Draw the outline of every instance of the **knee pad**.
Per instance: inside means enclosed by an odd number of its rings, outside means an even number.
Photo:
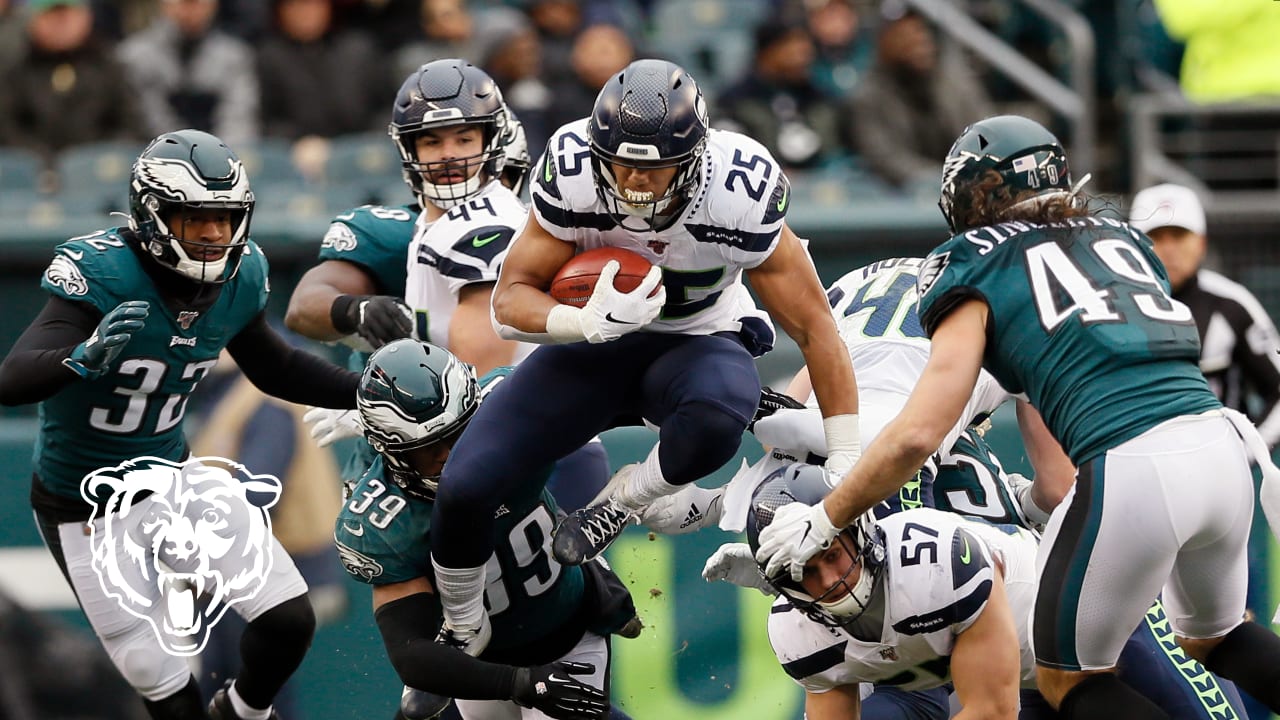
[[[184,659],[165,652],[158,644],[149,625],[144,625],[104,642],[111,660],[124,678],[145,699],[154,701],[163,699],[179,691],[189,682],[191,671]]]

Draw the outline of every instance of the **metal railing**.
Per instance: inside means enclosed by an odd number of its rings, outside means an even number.
[[[980,58],[1067,121],[1070,131],[1068,138],[1074,172],[1078,177],[1095,169],[1097,139],[1096,135],[1095,74],[1096,52],[1094,34],[1087,20],[1073,9],[1058,0],[1018,0],[1062,32],[1069,47],[1069,81],[1064,83],[1034,63],[997,35],[984,27],[951,0],[905,0],[913,7],[956,42]]]

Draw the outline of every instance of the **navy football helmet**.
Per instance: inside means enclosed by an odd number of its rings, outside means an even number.
[[[215,136],[198,130],[186,129],[160,135],[147,146],[132,166],[129,193],[130,213],[129,224],[144,252],[163,266],[199,283],[220,284],[234,277],[248,241],[248,233],[255,200],[245,168],[234,152]],[[186,244],[210,253],[209,257],[191,257],[169,224],[182,218],[180,214],[183,209],[223,209],[229,211],[232,236],[227,244],[208,244],[187,240]]]
[[[401,455],[407,451],[454,439],[463,431],[479,405],[479,387],[472,368],[443,348],[428,343],[406,338],[391,342],[375,351],[369,359],[358,386],[357,407],[368,443],[384,458],[393,481],[411,496],[429,500],[435,497],[439,475],[425,476],[417,472]]]
[[[952,146],[944,162],[939,206],[953,234],[1001,221],[1003,212],[1023,203],[1044,202],[1052,197],[1069,197],[1073,192],[1072,181],[1064,149],[1056,137],[1038,123],[1022,116],[1006,115],[984,119],[967,127]]]
[[[514,112],[507,107],[507,123],[503,138],[505,162],[501,175],[502,182],[517,195],[521,195],[532,161],[525,131],[523,125],[518,119]]]
[[[886,558],[885,542],[872,513],[868,512],[836,536],[835,542],[840,543],[849,557],[856,559],[845,574],[818,596],[811,595],[784,570],[781,575],[764,577],[774,588],[814,621],[833,627],[842,626],[858,618],[869,606],[875,588],[883,574]],[[819,504],[831,490],[825,469],[817,465],[794,463],[773,471],[754,491],[746,522],[748,542],[753,553],[758,551],[760,533],[772,523],[779,507],[796,502],[811,505]],[[855,580],[850,581],[849,576],[860,566],[861,571]]]
[[[477,193],[503,169],[507,111],[501,92],[493,79],[482,70],[461,59],[441,59],[423,65],[405,80],[396,97],[388,131],[401,156],[405,180],[423,205],[430,203],[442,209],[452,208]],[[482,150],[473,156],[432,163],[419,162],[415,139],[425,131],[446,127],[481,124],[483,132]],[[466,179],[453,183],[433,183],[430,176],[446,168],[461,170]]]
[[[679,66],[669,61],[646,59],[633,62],[607,82],[596,99],[589,125],[589,143],[593,175],[598,195],[612,214],[620,221],[626,216],[643,218],[656,229],[662,229],[660,214],[673,221],[677,210],[692,197],[698,185],[708,130],[707,108],[702,93],[693,78]],[[652,193],[634,194],[619,187],[613,169],[613,164],[651,169],[676,167],[676,173],[663,195],[655,198]]]

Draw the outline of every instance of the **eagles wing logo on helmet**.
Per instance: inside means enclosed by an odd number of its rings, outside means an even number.
[[[971,160],[975,160],[980,157],[968,151],[961,151],[944,159],[941,187],[942,193],[946,195],[954,193],[954,184],[958,175]]]
[[[72,259],[60,254],[55,256],[46,270],[45,277],[50,284],[60,288],[70,296],[82,296],[88,294],[88,284],[86,279]]]
[[[948,266],[950,251],[937,254],[932,254],[926,258],[918,273],[917,280],[918,293],[922,297],[928,293]]]

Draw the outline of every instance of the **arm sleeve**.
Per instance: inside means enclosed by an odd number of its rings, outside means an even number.
[[[40,313],[17,340],[0,367],[0,404],[11,406],[38,402],[48,398],[80,378],[61,363],[74,348],[93,333],[103,315],[93,306],[53,296],[49,299]]]
[[[513,697],[516,667],[482,661],[454,648],[436,642],[429,632],[435,623],[424,621],[438,614],[429,601],[426,593],[417,593],[382,605],[374,613],[389,659],[404,684],[415,689],[455,698],[482,700],[506,700]]]
[[[267,324],[264,314],[260,313],[228,343],[227,349],[252,383],[266,394],[294,403],[339,409],[354,409],[359,376],[308,352],[291,346]]]

